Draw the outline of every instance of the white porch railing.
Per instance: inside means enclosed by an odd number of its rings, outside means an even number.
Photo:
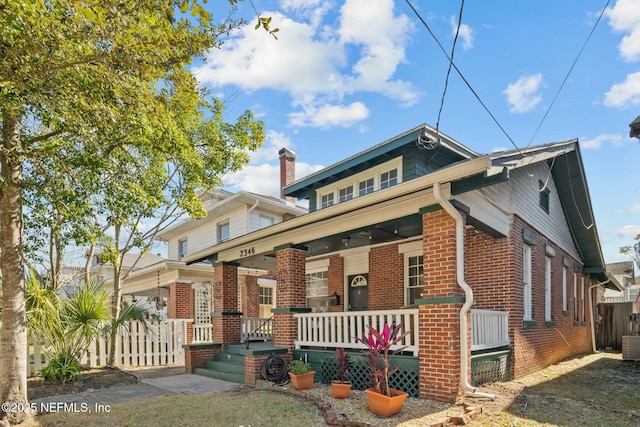
[[[211,323],[205,324],[198,324],[194,323],[192,326],[193,333],[192,340],[193,343],[209,343],[213,342],[213,326]]]
[[[250,341],[266,341],[273,340],[274,336],[273,335],[274,328],[273,327],[273,318],[242,317],[241,341],[244,342],[248,339]]]
[[[368,330],[367,325],[371,325],[379,330],[387,323],[403,323],[403,329],[412,331],[397,348],[404,347],[404,351],[412,352],[414,356],[418,356],[418,309],[400,309],[392,310],[344,312],[322,313],[298,313],[294,315],[298,323],[298,336],[294,343],[295,347],[310,346],[337,348],[342,347],[356,349],[365,349],[365,345],[356,341],[355,337],[366,337]]]
[[[472,341],[471,350],[473,351],[500,347],[509,345],[508,312],[502,311],[475,309],[471,310]]]
[[[184,350],[181,345],[186,344],[186,325],[192,320],[176,319],[154,322],[147,322],[148,326],[146,331],[140,322],[129,322],[126,328],[120,328],[116,345],[116,365],[123,367],[163,366],[176,365],[184,365]],[[39,343],[29,339],[27,350],[27,376],[35,375],[50,362],[45,351],[46,343]],[[99,338],[92,342],[80,362],[86,366],[93,367],[106,366],[108,357],[108,343],[106,338]]]

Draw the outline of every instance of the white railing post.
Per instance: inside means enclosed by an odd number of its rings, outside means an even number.
[[[364,344],[357,342],[355,337],[365,337],[368,331],[367,325],[371,325],[377,329],[383,327],[385,323],[403,323],[404,330],[410,330],[411,332],[398,347],[404,347],[404,351],[411,352],[417,356],[418,352],[418,309],[400,309],[396,310],[387,310],[348,312],[318,313],[298,313],[294,315],[298,323],[298,334],[294,344],[296,348],[307,346],[338,348],[365,349]]]
[[[498,311],[492,310],[472,309],[471,312],[472,319],[471,323],[472,329],[472,340],[471,351],[481,350],[506,346],[510,344],[509,338],[508,315],[508,311]]]

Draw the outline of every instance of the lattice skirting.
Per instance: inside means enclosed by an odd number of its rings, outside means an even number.
[[[502,351],[472,356],[471,367],[471,384],[474,386],[479,386],[485,383],[501,381],[508,381],[510,378],[510,371],[511,355],[510,351]]]
[[[401,368],[392,375],[389,381],[391,387],[400,390],[407,392],[411,397],[419,397],[419,377],[417,369],[401,366]],[[363,362],[361,357],[357,357],[351,356],[351,376],[352,388],[356,390],[363,390],[370,387],[369,380],[369,370]],[[316,373],[316,379],[325,384],[330,384],[332,379],[337,377],[337,373],[336,360],[335,356],[327,356],[321,360],[321,371]]]

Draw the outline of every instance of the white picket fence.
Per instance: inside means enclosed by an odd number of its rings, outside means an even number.
[[[119,332],[116,345],[116,366],[126,368],[157,366],[177,366],[184,365],[184,350],[182,345],[187,343],[187,324],[193,320],[175,319],[160,321],[147,321],[147,329],[139,322],[129,322],[126,327],[122,327]],[[105,337],[92,342],[81,361],[82,365],[92,367],[106,366],[108,357],[108,343]],[[33,376],[49,363],[46,354],[46,343],[35,343],[30,338],[27,350],[28,363],[27,368],[27,376]]]

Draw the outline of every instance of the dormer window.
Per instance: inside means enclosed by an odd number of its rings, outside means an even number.
[[[539,179],[539,204],[542,209],[545,213],[549,214],[550,210],[550,191],[548,187]]]
[[[227,222],[219,223],[218,226],[218,234],[219,240],[218,238],[219,243],[221,243],[229,240],[230,236],[230,228],[228,220]]]
[[[334,193],[332,192],[328,193],[321,196],[321,208],[325,208],[333,205],[334,203]]]
[[[188,253],[188,249],[187,238],[183,238],[185,239],[180,239],[178,243],[178,255],[179,259],[186,257]]]
[[[382,173],[380,177],[380,189],[384,189],[392,186],[397,184],[398,180],[398,176],[397,169],[392,169],[392,170]]]
[[[347,186],[349,187],[341,188],[339,191],[339,203],[340,203],[353,199],[353,186]]]
[[[370,178],[365,180],[358,183],[358,196],[363,196],[372,193],[374,190],[374,178]]]

